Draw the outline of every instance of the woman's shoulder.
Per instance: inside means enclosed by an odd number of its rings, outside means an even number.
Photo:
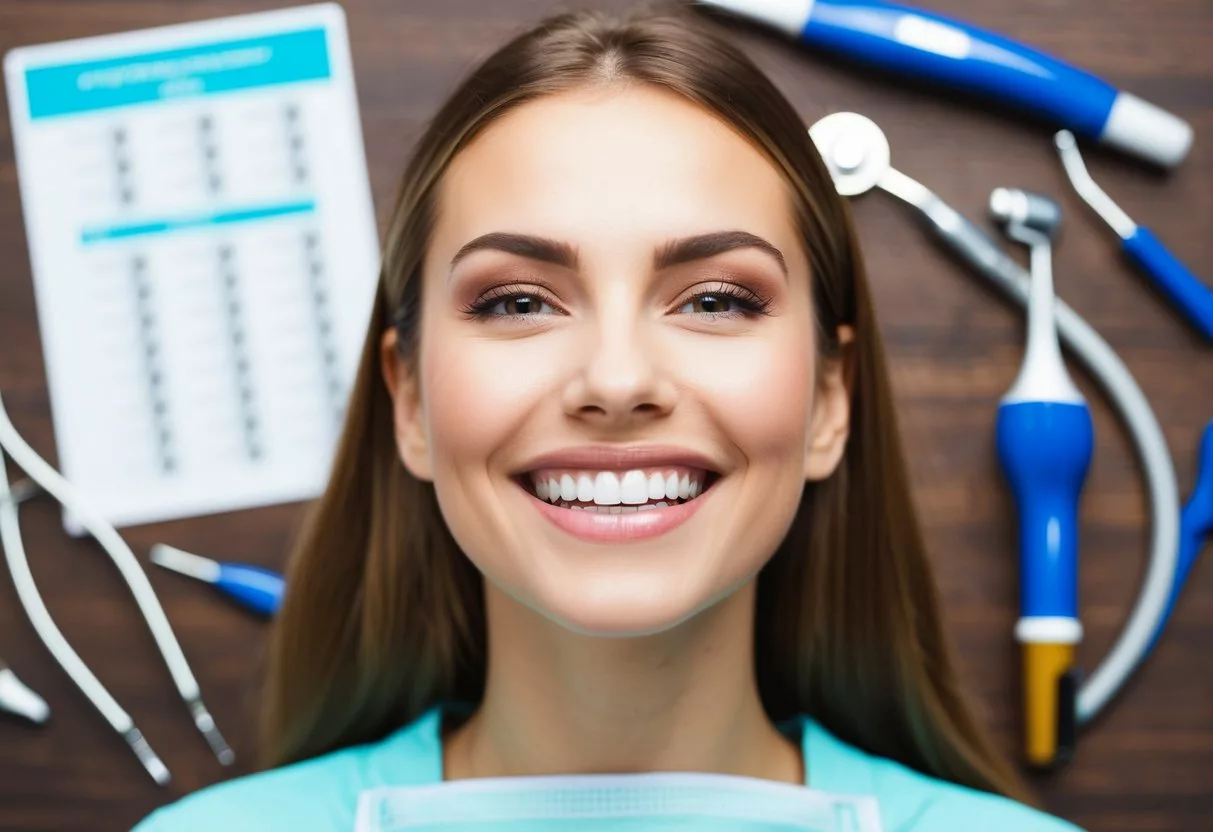
[[[957,832],[975,830],[986,832],[1082,832],[1070,823],[1012,799],[966,787],[923,774],[891,761],[881,759],[875,767],[876,790],[889,811],[901,820],[898,824],[889,823],[886,828],[907,832]]]
[[[213,830],[228,832],[291,830],[313,828],[353,829],[359,781],[363,779],[361,753],[348,749],[277,769],[240,777],[205,788],[152,813],[135,828],[134,832],[197,832]]]
[[[359,795],[366,789],[387,785],[419,785],[441,781],[441,756],[436,725],[429,725],[438,718],[436,713],[428,713],[381,741],[347,748],[287,766],[230,780],[204,789],[150,814],[132,832],[198,832],[214,830],[229,832],[354,828]]]
[[[1082,832],[1079,828],[1065,821],[1008,798],[970,788],[924,774],[892,760],[869,754],[839,739],[809,718],[804,718],[804,747],[810,783],[814,788],[829,792],[874,795],[878,800],[884,829],[900,832],[965,832]]]

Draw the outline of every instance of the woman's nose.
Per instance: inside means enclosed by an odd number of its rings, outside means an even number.
[[[592,335],[587,332],[587,343],[565,388],[564,397],[565,412],[571,417],[590,421],[600,426],[626,426],[660,417],[672,411],[677,399],[677,386],[669,373],[670,357],[657,350],[641,323],[632,320],[601,324]]]

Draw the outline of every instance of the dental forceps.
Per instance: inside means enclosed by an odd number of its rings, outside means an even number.
[[[156,783],[163,785],[170,780],[170,772],[128,715],[66,641],[47,611],[31,574],[18,523],[18,504],[44,491],[73,513],[85,529],[101,544],[130,588],[192,718],[222,765],[230,765],[235,757],[202,700],[199,687],[153,589],[130,548],[112,526],[99,515],[66,480],[47,463],[16,433],[0,398],[0,541],[20,600],[41,640],[71,679],[129,746]],[[4,453],[27,474],[29,480],[9,485]]]

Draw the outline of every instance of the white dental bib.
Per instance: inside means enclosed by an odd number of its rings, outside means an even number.
[[[645,773],[637,774],[483,778],[407,787],[380,787],[360,793],[355,832],[615,832],[818,832],[881,832],[880,814],[876,798],[831,794],[806,787],[740,776],[696,773]]]

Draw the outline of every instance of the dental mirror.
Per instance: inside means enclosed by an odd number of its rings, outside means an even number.
[[[828,168],[837,190],[842,196],[854,196],[864,193],[877,185],[891,167],[889,143],[881,129],[871,120],[857,113],[841,112],[824,117],[809,128],[810,135]]]

